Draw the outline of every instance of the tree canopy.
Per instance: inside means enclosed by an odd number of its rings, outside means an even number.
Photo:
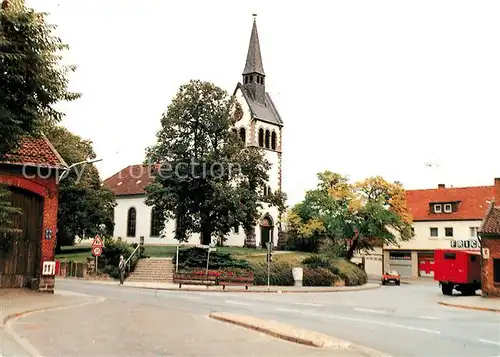
[[[406,241],[412,238],[411,220],[407,210],[405,191],[401,184],[388,182],[381,177],[371,177],[355,183],[350,183],[346,176],[328,171],[318,173],[318,184],[316,189],[308,191],[303,201],[296,205],[288,212],[287,219],[288,232],[292,243],[303,249],[316,250],[323,244],[331,245],[338,255],[344,255],[347,259],[351,259],[356,249],[371,249],[377,244],[397,244],[401,241]]]
[[[177,219],[175,238],[184,242],[190,233],[201,233],[203,244],[210,244],[214,235],[222,242],[235,224],[242,224],[245,228],[253,226],[258,216],[258,211],[264,201],[276,200],[275,196],[264,196],[263,188],[267,183],[270,164],[264,158],[262,152],[255,148],[247,147],[231,129],[236,121],[241,108],[235,99],[225,91],[211,83],[195,80],[182,85],[161,119],[161,128],[157,134],[157,143],[147,150],[146,162],[151,165],[154,183],[147,187],[148,198],[147,203],[158,208],[169,219]],[[250,235],[252,229],[248,228]]]
[[[59,122],[64,115],[54,106],[61,101],[70,101],[77,99],[79,94],[68,91],[68,73],[75,70],[75,66],[61,66],[61,52],[69,47],[52,34],[56,27],[47,23],[45,19],[46,15],[24,7],[22,3],[3,0],[0,13],[0,130],[2,137],[0,144],[0,159],[6,154],[15,150],[21,137],[27,135],[38,135],[46,124]]]
[[[59,203],[58,210],[58,222],[57,249],[66,245],[72,245],[76,236],[93,236],[97,234],[112,234],[114,225],[113,220],[113,209],[116,204],[114,196],[111,191],[102,185],[97,168],[91,164],[77,166],[60,182],[58,194]],[[62,126],[52,126],[45,129],[45,133],[58,152],[68,165],[96,157],[91,141],[83,139],[79,136],[72,133]]]

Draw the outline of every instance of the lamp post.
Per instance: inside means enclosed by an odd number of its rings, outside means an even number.
[[[69,174],[70,170],[77,166],[85,164],[90,164],[101,161],[104,159],[94,158],[96,159],[88,159],[84,161],[78,162],[69,166],[59,177],[57,182],[61,182],[62,179],[66,178]]]

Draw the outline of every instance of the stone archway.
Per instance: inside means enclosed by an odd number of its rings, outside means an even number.
[[[260,222],[260,245],[264,248],[266,247],[266,243],[268,242],[273,243],[274,241],[274,221],[270,214],[266,213],[262,218]]]

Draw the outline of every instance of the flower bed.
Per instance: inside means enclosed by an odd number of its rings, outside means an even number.
[[[183,270],[176,274],[174,274],[174,281],[177,282],[183,280],[192,280],[194,279],[202,281],[206,280],[215,281],[215,285],[219,285],[219,283],[228,283],[226,282],[246,284],[245,283],[253,282],[254,277],[253,273],[248,271],[242,270],[207,270],[209,271],[197,269],[195,270]]]

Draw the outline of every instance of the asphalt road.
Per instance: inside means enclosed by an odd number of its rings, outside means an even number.
[[[444,307],[435,303],[442,295],[437,285],[416,285],[384,286],[378,289],[356,292],[279,294],[231,293],[204,292],[160,291],[104,285],[77,281],[58,281],[55,288],[116,299],[120,301],[168,307],[199,314],[207,314],[211,312],[232,312],[275,320],[324,333],[381,351],[396,357],[402,356],[487,357],[500,356],[500,314]]]

